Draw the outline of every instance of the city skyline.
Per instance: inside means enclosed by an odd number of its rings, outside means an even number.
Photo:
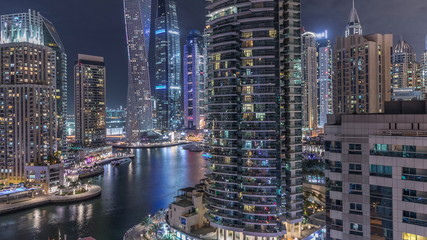
[[[427,0],[354,0],[95,0],[84,2],[80,0],[59,4],[52,0],[20,0],[2,5],[8,12],[0,12],[0,239],[58,239],[75,239],[230,240],[280,240],[289,239],[344,240],[380,239],[427,240],[427,26]]]
[[[63,3],[52,3],[46,0],[40,1],[20,0],[19,2],[11,0],[3,0],[0,14],[7,14],[19,12],[27,12],[29,8],[39,12],[54,24],[64,44],[68,57],[68,88],[69,101],[68,112],[72,113],[74,109],[72,95],[74,90],[72,84],[72,71],[73,61],[79,52],[105,56],[106,65],[109,70],[108,75],[109,83],[107,87],[107,107],[113,107],[126,106],[127,83],[127,56],[125,30],[122,1],[108,1],[100,5],[95,3],[79,0]],[[424,49],[427,29],[422,24],[427,21],[427,17],[424,13],[427,9],[427,4],[418,0],[409,0],[410,4],[402,5],[400,0],[384,1],[354,0],[360,18],[362,22],[364,34],[377,33],[394,33],[394,43],[402,36],[415,50],[419,62]],[[352,3],[351,0],[345,1],[329,0],[331,1],[302,0],[302,4],[305,6],[302,15],[302,24],[307,31],[318,32],[328,29],[331,40],[335,43],[335,37],[344,34]],[[182,0],[177,2],[178,19],[181,30],[181,49],[185,42],[185,38],[192,29],[203,30],[204,22],[204,1],[196,0]],[[411,23],[411,28],[405,27],[405,22],[399,20],[401,16],[406,16]],[[154,61],[153,41],[151,41],[150,61]],[[153,83],[153,65],[150,66],[152,82]],[[330,9],[334,9],[334,13],[329,15]],[[81,31],[82,35],[74,34]],[[382,11],[385,7],[389,11]],[[81,7],[84,2],[85,8]],[[417,28],[417,31],[410,31]],[[80,14],[75,14],[76,10]],[[193,7],[184,7],[189,5]]]

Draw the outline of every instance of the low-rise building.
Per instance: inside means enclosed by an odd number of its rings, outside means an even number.
[[[170,204],[167,218],[167,222],[178,239],[185,239],[189,240],[194,239],[216,239],[216,229],[209,226],[209,221],[205,218],[206,210],[203,199],[204,189],[204,184],[200,184],[193,187],[184,188],[179,190],[174,202]]]
[[[32,186],[30,187],[35,187],[43,189],[45,193],[52,193],[57,191],[59,186],[64,185],[64,163],[57,163],[49,165],[31,166],[29,165],[24,167],[27,179],[27,182]]]

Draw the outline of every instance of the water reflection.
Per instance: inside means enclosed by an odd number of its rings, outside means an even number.
[[[86,202],[68,205],[57,205],[44,207],[16,213],[0,217],[0,239],[45,239],[57,237],[59,231],[63,234],[67,234],[67,239],[75,239],[89,235],[99,239],[121,239],[126,230],[141,220],[143,216],[154,212],[161,208],[166,208],[176,194],[177,189],[197,184],[203,176],[205,162],[201,157],[200,153],[193,153],[183,150],[179,147],[170,147],[172,148],[134,150],[135,158],[131,163],[118,166],[104,165],[104,176],[91,179],[92,183],[101,185],[103,189],[101,197]]]

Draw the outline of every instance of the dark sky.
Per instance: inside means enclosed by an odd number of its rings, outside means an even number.
[[[127,88],[127,57],[122,0],[1,0],[0,14],[23,12],[30,8],[39,12],[54,23],[66,48],[69,58],[69,108],[71,113],[73,104],[73,75],[72,66],[78,53],[90,54],[104,56],[107,64],[107,105],[112,108],[125,104]],[[364,34],[373,33],[394,33],[396,42],[401,35],[413,46],[419,56],[424,48],[424,38],[427,33],[427,0],[356,0],[356,6],[362,23]],[[351,0],[302,0],[302,19],[305,30],[319,32],[325,29],[329,30],[330,36],[343,35],[351,4]],[[177,0],[178,8],[178,16],[181,29],[182,42],[184,41],[188,32],[192,29],[202,29],[204,24],[204,0]]]

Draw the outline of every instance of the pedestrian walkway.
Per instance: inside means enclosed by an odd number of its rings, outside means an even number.
[[[22,201],[9,203],[0,203],[0,215],[26,209],[37,207],[53,203],[65,203],[76,202],[85,200],[93,198],[99,196],[101,193],[101,186],[91,185],[87,192],[82,193],[74,195],[59,196],[55,195],[40,195],[26,201]]]

